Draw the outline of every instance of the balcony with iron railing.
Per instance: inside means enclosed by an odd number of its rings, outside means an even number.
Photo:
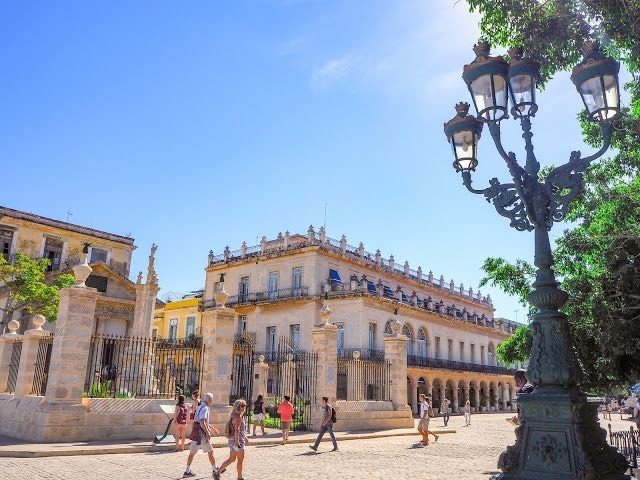
[[[279,235],[277,239],[269,241],[264,237],[259,245],[249,246],[244,241],[241,248],[233,251],[226,247],[222,254],[215,255],[211,251],[208,258],[208,266],[213,266],[235,260],[247,260],[262,255],[276,254],[314,246],[319,246],[324,249],[341,255],[359,262],[363,261],[372,268],[378,268],[414,281],[422,285],[441,290],[450,295],[463,297],[468,301],[490,306],[492,302],[489,296],[482,296],[479,291],[475,292],[471,288],[465,289],[462,284],[456,286],[452,279],[447,284],[442,275],[437,279],[431,272],[423,275],[422,268],[414,269],[410,268],[408,262],[401,264],[396,264],[392,255],[387,258],[383,258],[378,250],[374,253],[365,250],[362,242],[358,247],[348,244],[344,235],[338,240],[326,236],[322,227],[317,235],[311,226],[306,236],[298,234],[294,235]]]
[[[351,359],[355,358],[353,353],[358,352],[358,354],[356,354],[360,360],[370,360],[381,361],[385,359],[385,354],[383,350],[375,350],[367,348],[351,348],[347,349],[339,349],[336,356],[340,359]]]
[[[511,369],[503,366],[499,366],[485,365],[467,362],[448,360],[416,355],[407,355],[407,363],[408,367],[419,367],[454,370],[492,374],[511,375],[515,374],[515,369]]]
[[[305,286],[286,288],[275,290],[247,293],[236,295],[230,295],[225,306],[232,307],[242,305],[273,302],[294,299],[303,299],[309,297],[309,288]],[[216,302],[212,299],[203,301],[204,309],[216,307]]]

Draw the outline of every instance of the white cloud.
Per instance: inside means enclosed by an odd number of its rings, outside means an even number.
[[[318,68],[312,73],[311,82],[312,86],[317,87],[324,87],[347,76],[353,68],[353,61],[350,55],[346,55],[341,57],[332,59],[326,62]]]

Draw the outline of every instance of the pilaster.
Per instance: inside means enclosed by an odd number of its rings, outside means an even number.
[[[200,390],[201,394],[212,393],[214,398],[214,406],[228,406],[231,387],[232,362],[234,331],[235,312],[232,308],[217,307],[206,311],[202,315],[202,336],[205,347],[203,376]]]
[[[391,392],[391,400],[395,409],[409,408],[407,404],[407,337],[396,332],[392,335],[384,338],[385,359],[390,362]]]

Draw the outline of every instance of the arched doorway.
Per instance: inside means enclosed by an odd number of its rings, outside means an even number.
[[[463,380],[459,380],[457,388],[458,390],[458,403],[459,411],[462,411],[466,401],[470,399],[466,396],[468,395],[467,386],[466,382]]]
[[[480,411],[486,411],[488,410],[489,398],[489,390],[487,386],[486,382],[482,381],[480,384]]]
[[[469,382],[469,399],[471,406],[471,407],[476,409],[476,411],[479,410],[479,392],[477,382],[473,380]]]
[[[435,410],[440,408],[441,402],[441,393],[443,385],[440,379],[437,378],[433,380],[432,387],[432,406]]]

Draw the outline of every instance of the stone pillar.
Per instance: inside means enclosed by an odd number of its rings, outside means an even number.
[[[440,408],[442,412],[442,406],[446,397],[446,384],[444,384],[441,382],[439,390]]]
[[[466,383],[464,387],[464,400],[466,404],[466,401],[470,401],[470,387],[468,383]]]
[[[202,324],[201,328],[203,341],[205,348],[203,363],[204,367],[200,389],[201,395],[209,392],[213,394],[214,399],[213,404],[218,407],[228,405],[231,388],[231,382],[235,313],[232,309],[223,306],[204,311],[202,315]]]
[[[16,333],[20,325],[18,321],[12,320],[8,322],[8,326],[9,332],[0,336],[0,393],[5,393],[7,389],[9,370],[14,343],[22,338],[22,336]]]
[[[459,411],[459,395],[458,388],[454,386],[453,391],[453,397],[452,402],[451,404],[453,413],[458,413]]]
[[[255,364],[254,369],[254,396],[257,398],[258,395],[263,395],[263,397],[267,397],[267,392],[268,376],[269,368],[268,364],[264,363],[265,356],[261,354],[258,358],[259,362]]]
[[[337,393],[337,337],[338,331],[337,326],[328,323],[324,323],[313,328],[312,335],[312,351],[318,355],[316,393],[316,398],[314,403],[320,404],[323,396],[329,397],[329,403],[335,402]]]
[[[477,386],[474,391],[475,401],[475,408],[478,410],[476,411],[481,411],[480,398],[480,388],[481,387]]]
[[[283,394],[294,398],[296,392],[288,391],[292,386],[295,387],[295,383],[296,365],[293,359],[294,359],[293,354],[289,353],[287,356],[287,361],[281,365],[281,386],[280,390]]]
[[[91,345],[91,338],[94,328],[96,302],[98,294],[96,289],[83,286],[84,280],[80,284],[60,290],[60,301],[56,326],[56,332],[53,341],[46,395],[48,402],[61,402],[77,404],[81,403],[85,384],[85,380]],[[78,273],[74,267],[75,277],[79,280]]]
[[[130,334],[137,337],[151,337],[151,332],[156,299],[159,290],[158,283],[158,278],[154,269],[156,245],[152,243],[151,252],[149,258],[146,283],[142,284],[142,272],[139,273],[136,285],[136,301],[134,313],[134,319]]]
[[[391,325],[393,334],[384,338],[385,360],[390,361],[391,393],[391,400],[395,410],[408,409],[407,402],[407,337],[401,334],[401,325],[397,318],[392,318]]]
[[[33,385],[38,350],[40,339],[44,336],[51,335],[48,331],[41,329],[46,320],[42,315],[36,315],[37,319],[33,319],[37,328],[31,329],[26,331],[23,337],[23,343],[19,367],[16,382],[15,396],[25,396],[31,394]],[[84,366],[86,374],[86,360]]]
[[[411,390],[412,390],[411,402],[412,412],[416,413],[417,411],[419,414],[418,407],[419,407],[418,402],[418,388],[416,384],[415,386],[413,386]],[[409,384],[408,387],[406,388],[409,388]]]

